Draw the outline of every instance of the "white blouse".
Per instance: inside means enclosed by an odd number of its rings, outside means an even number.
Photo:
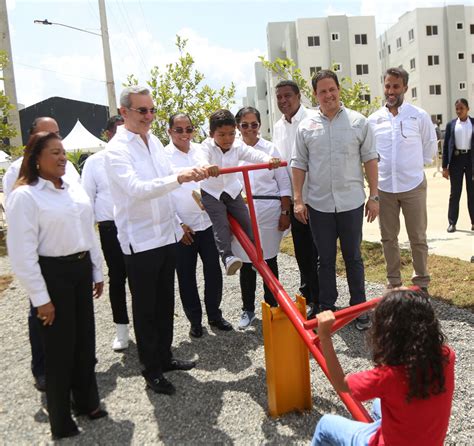
[[[102,267],[102,259],[96,235],[94,229],[94,215],[88,196],[80,184],[76,182],[69,184],[63,180],[63,188],[57,190],[52,182],[39,178],[38,183],[34,185],[23,185],[13,190],[7,201],[7,216],[8,228],[7,239],[8,253],[13,270],[30,297],[32,304],[36,307],[48,303],[50,299],[44,279],[42,275],[38,261],[40,256],[54,257],[65,256],[86,251],[90,251],[93,268],[93,281],[97,283],[103,281]]]

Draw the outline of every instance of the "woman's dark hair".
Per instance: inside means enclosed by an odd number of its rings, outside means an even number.
[[[330,70],[322,70],[318,72],[317,72],[315,76],[313,76],[312,81],[312,86],[314,91],[316,91],[318,82],[324,79],[333,79],[336,84],[337,87],[340,88],[338,77],[336,73]]]
[[[185,113],[179,112],[170,116],[168,123],[169,128],[172,128],[174,124],[175,119],[182,117],[187,118],[193,127],[193,123],[189,115]]]
[[[251,113],[255,115],[259,124],[261,124],[261,117],[259,112],[256,108],[248,106],[249,107],[244,107],[239,110],[235,116],[235,118],[238,125],[241,121],[244,116]]]
[[[467,99],[463,98],[460,98],[456,100],[454,105],[456,106],[457,105],[460,103],[464,105],[468,108],[469,108],[469,105]]]
[[[52,132],[40,132],[30,136],[24,151],[24,157],[21,166],[18,179],[15,184],[15,187],[19,185],[27,185],[34,184],[38,181],[39,173],[37,166],[38,162],[38,158],[42,151],[50,140],[57,140],[61,141],[61,137]]]
[[[443,347],[445,339],[428,297],[424,292],[411,290],[394,290],[385,295],[376,308],[373,315],[373,325],[370,332],[370,341],[374,363],[378,366],[404,366],[407,374],[408,389],[407,402],[414,398],[425,399],[445,391],[444,364],[449,360]]]
[[[210,116],[209,121],[209,126],[211,135],[218,128],[224,126],[231,126],[236,127],[237,124],[234,116],[229,110],[221,109],[215,112]]]

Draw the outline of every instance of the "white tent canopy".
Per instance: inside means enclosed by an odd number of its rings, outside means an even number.
[[[62,141],[64,147],[67,152],[71,152],[77,150],[88,152],[97,152],[105,147],[106,143],[93,135],[85,128],[79,120],[69,134],[65,137]]]

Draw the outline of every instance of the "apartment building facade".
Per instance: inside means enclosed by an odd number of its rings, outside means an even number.
[[[402,15],[396,24],[378,37],[378,55],[382,70],[394,66],[402,66],[409,74],[409,88],[406,95],[408,101],[426,110],[433,118],[441,122],[441,127],[444,128],[447,122],[455,117],[454,104],[456,99],[463,97],[472,102],[474,94],[474,6],[458,5],[452,5],[443,7],[425,8],[418,8]]]

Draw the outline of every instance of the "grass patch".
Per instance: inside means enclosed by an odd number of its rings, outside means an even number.
[[[428,266],[431,277],[429,291],[431,296],[456,306],[474,311],[474,266],[469,262],[454,258],[430,254],[428,258]],[[385,263],[381,243],[363,241],[361,247],[362,255],[364,262],[366,280],[372,282],[386,284],[386,276]],[[402,272],[402,278],[405,285],[410,284],[413,270],[410,251],[402,248],[401,252]],[[294,250],[291,236],[287,236],[282,240],[281,251],[294,257]],[[345,276],[345,267],[339,247],[336,262],[336,271],[338,275]]]

